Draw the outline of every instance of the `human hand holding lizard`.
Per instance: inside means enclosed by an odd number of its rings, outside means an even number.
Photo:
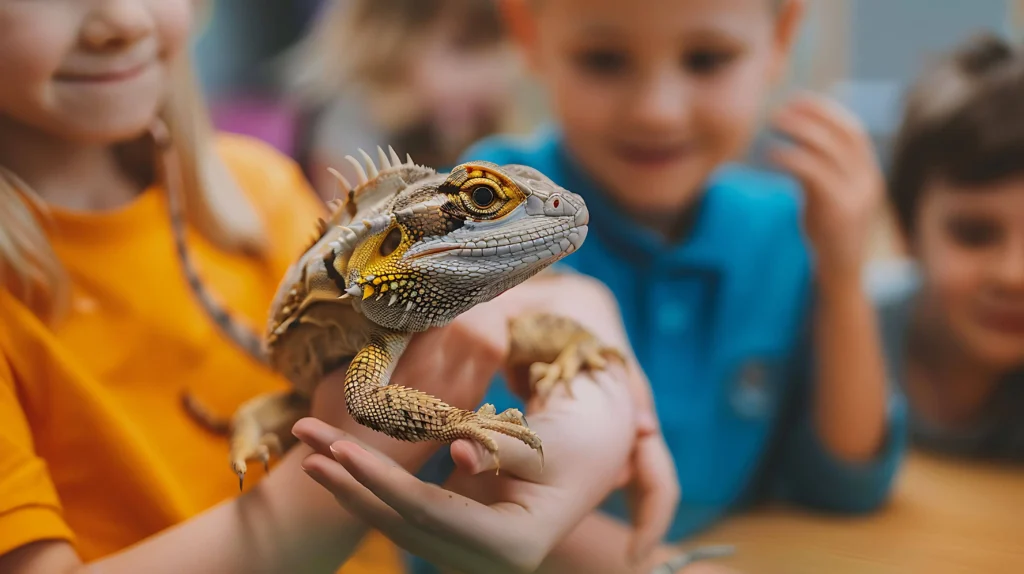
[[[554,277],[548,285],[536,282],[511,290],[500,298],[509,314],[523,313],[531,309],[556,309],[559,313],[569,316],[601,340],[621,350],[626,362],[626,382],[629,388],[635,413],[635,437],[630,459],[620,472],[618,484],[625,487],[630,497],[633,510],[632,531],[626,545],[627,559],[636,562],[653,551],[670,525],[680,499],[679,483],[671,453],[661,432],[650,384],[632,351],[614,296],[603,283],[584,275],[568,275]],[[531,392],[522,373],[511,373],[507,380],[519,396],[529,396]]]
[[[635,428],[628,388],[611,371],[576,377],[570,400],[564,387],[555,387],[542,411],[529,413],[531,428],[545,438],[546,463],[542,469],[537,453],[511,438],[496,435],[502,455],[500,475],[494,473],[494,459],[476,443],[462,440],[452,444],[452,453],[457,469],[442,488],[417,479],[381,453],[368,448],[338,430],[312,418],[298,422],[294,432],[318,452],[303,461],[308,474],[333,493],[342,506],[407,549],[435,563],[466,572],[531,572],[538,567],[553,546],[616,485],[617,477],[631,450]]]
[[[550,509],[552,517],[526,513],[518,517],[524,539],[516,556],[505,556],[511,522],[490,523],[499,529],[475,528],[463,532],[460,525],[477,523],[455,514],[434,511],[433,516],[449,526],[444,529],[423,529],[416,519],[406,522],[401,517],[424,516],[423,505],[433,508],[438,499],[420,496],[418,488],[445,493],[381,462],[355,447],[340,446],[338,455],[330,452],[329,445],[343,437],[341,431],[306,420],[295,427],[296,434],[321,454],[307,459],[307,468],[340,500],[349,496],[349,504],[364,503],[349,509],[386,533],[397,532],[408,543],[439,553],[440,564],[472,559],[451,545],[453,535],[460,544],[479,549],[473,560],[490,560],[510,569],[542,559],[552,545],[610,490],[628,481],[633,487],[638,505],[632,544],[637,554],[644,555],[659,541],[672,517],[679,496],[674,467],[658,431],[647,384],[636,366],[629,377],[614,362],[609,373],[599,373],[597,382],[582,374],[572,381],[573,398],[566,397],[564,388],[556,387],[544,405],[530,404],[530,427],[543,436],[547,464],[540,478],[538,454],[521,444],[496,435],[501,451],[501,475],[494,479],[487,471],[493,469],[493,458],[474,443],[460,440],[452,444],[452,455],[459,469],[447,487],[475,502],[461,508],[481,520],[508,507],[508,503],[542,499],[551,501],[531,509]],[[483,332],[502,333],[507,316],[550,306],[576,319],[604,341],[628,349],[612,296],[600,285],[584,276],[567,275],[519,286],[491,303],[481,305],[459,318]],[[513,386],[524,394],[525,382],[512,377]],[[358,482],[366,482],[393,510]],[[379,494],[385,486],[395,499]],[[346,430],[363,433],[358,426],[345,426]],[[485,506],[505,497],[506,504]],[[334,460],[354,466],[347,471]],[[390,523],[374,524],[387,516]],[[450,543],[435,545],[438,537]]]

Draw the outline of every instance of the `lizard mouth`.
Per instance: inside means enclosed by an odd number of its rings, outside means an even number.
[[[423,249],[405,257],[409,261],[453,251],[462,256],[470,258],[481,257],[489,257],[502,254],[498,250],[504,249],[507,256],[509,248],[514,253],[520,253],[524,256],[534,255],[540,248],[529,240],[486,245],[486,241],[480,240],[462,243],[446,243]],[[550,247],[556,246],[569,253],[573,252],[581,246],[587,234],[587,224],[565,228],[551,235]]]
[[[409,256],[408,259],[412,260],[421,258],[427,256],[450,251],[462,249],[462,245],[446,245],[423,250],[423,251]]]

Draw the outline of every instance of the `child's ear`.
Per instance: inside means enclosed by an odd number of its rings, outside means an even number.
[[[779,82],[785,75],[790,61],[792,50],[805,15],[806,7],[806,0],[781,0],[776,10],[773,36],[774,60],[771,72],[771,79],[773,83]]]
[[[537,50],[536,41],[537,23],[534,11],[536,7],[530,5],[537,0],[498,0],[500,12],[511,37],[520,50],[530,68],[536,71]]]

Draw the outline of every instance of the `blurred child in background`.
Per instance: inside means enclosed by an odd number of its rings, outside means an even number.
[[[910,265],[886,270],[878,295],[891,373],[904,389],[910,408],[911,437],[916,445],[940,452],[970,457],[1024,460],[1024,195],[1024,57],[1019,48],[987,33],[964,42],[919,78],[909,92],[892,159],[889,196],[906,249],[912,257]]]
[[[903,454],[905,418],[898,396],[889,390],[874,312],[860,282],[870,226],[882,196],[882,179],[871,144],[856,119],[835,103],[812,95],[794,98],[773,116],[771,124],[791,143],[774,148],[771,161],[793,178],[736,165],[759,125],[771,88],[782,79],[805,6],[801,0],[635,0],[504,0],[502,6],[530,67],[545,87],[557,122],[528,139],[490,138],[470,148],[460,159],[529,164],[586,199],[592,220],[585,248],[564,260],[571,266],[606,283],[619,300],[631,343],[652,385],[659,420],[679,472],[682,500],[667,540],[677,542],[765,495],[820,509],[847,513],[871,511],[885,502]],[[595,512],[550,555],[542,572],[628,572],[624,526]],[[514,396],[498,384],[486,400],[508,405]],[[625,497],[613,496],[603,509],[625,517]]]
[[[357,172],[342,158],[360,148],[369,150],[390,145],[411,155],[418,163],[442,168],[453,165],[464,148],[481,137],[509,128],[513,84],[517,70],[494,0],[339,0],[328,3],[310,35],[286,60],[293,69],[286,72],[303,107],[311,111],[305,122],[299,154],[316,188],[329,201],[337,187],[325,168],[334,167],[353,182]]]

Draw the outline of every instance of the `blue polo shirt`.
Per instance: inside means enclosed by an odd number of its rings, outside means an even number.
[[[841,461],[825,450],[812,426],[813,359],[812,316],[814,292],[812,261],[801,229],[800,190],[790,178],[738,165],[725,165],[708,180],[688,236],[673,245],[622,216],[610,199],[566,152],[558,130],[547,127],[528,138],[491,137],[465,151],[462,159],[530,165],[585,199],[591,215],[589,233],[583,247],[562,262],[605,283],[617,298],[631,345],[651,383],[660,422],[678,472],[683,497],[667,538],[676,542],[708,526],[727,513],[768,496],[821,510],[840,512],[868,512],[884,502],[904,451],[906,419],[902,399],[894,390],[890,403],[887,438],[874,460],[856,465]],[[484,399],[502,409],[523,404],[499,380]],[[604,503],[603,510],[623,518],[628,516],[624,496],[617,492]]]

